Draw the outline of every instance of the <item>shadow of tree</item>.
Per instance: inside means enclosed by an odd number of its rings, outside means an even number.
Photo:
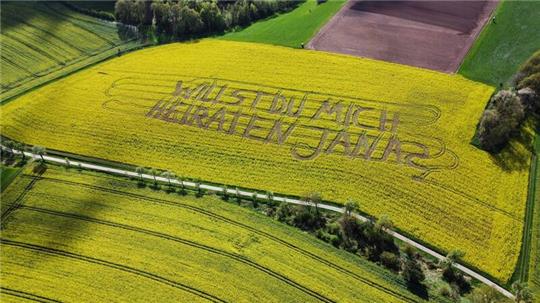
[[[517,171],[528,170],[531,156],[534,151],[533,142],[535,134],[535,130],[538,126],[534,121],[527,121],[521,130],[518,136],[514,138],[504,147],[499,151],[491,155],[492,160],[505,171],[510,172]]]
[[[425,285],[418,283],[407,283],[407,289],[412,293],[421,298],[425,300],[429,300],[429,296],[427,288]]]

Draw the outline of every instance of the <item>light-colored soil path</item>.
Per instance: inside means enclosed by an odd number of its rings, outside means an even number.
[[[132,171],[120,169],[74,160],[66,161],[66,158],[44,155],[44,160],[50,162],[62,165],[68,165],[85,169],[114,174],[129,177],[141,178],[153,181],[155,179],[160,182],[166,183],[170,182],[176,185],[183,185],[187,187],[196,188],[198,184],[188,181],[181,181],[174,179],[168,179],[164,177],[147,174],[139,174]],[[459,270],[483,283],[492,287],[505,296],[509,298],[514,298],[513,294],[489,279],[463,265],[456,263],[454,266]],[[444,260],[445,256],[395,231],[387,230],[390,235],[440,260]],[[239,195],[244,197],[251,198],[255,195],[260,199],[269,199],[266,194],[228,188],[227,192],[232,195]],[[313,204],[305,201],[276,195],[271,197],[274,201],[301,205],[313,206]],[[199,183],[200,188],[206,190],[219,193],[224,192],[224,187],[209,184]],[[342,213],[346,210],[344,208],[322,203],[319,203],[317,207],[331,211]],[[24,155],[38,160],[41,156],[24,151]],[[358,214],[354,214],[360,221],[368,221],[368,218]],[[21,151],[13,150],[14,154],[21,154]],[[3,145],[2,148],[8,150]]]

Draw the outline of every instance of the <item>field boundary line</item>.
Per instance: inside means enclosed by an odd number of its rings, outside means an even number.
[[[312,206],[316,206],[312,203],[293,198],[276,195],[269,196],[261,193],[227,188],[221,186],[200,182],[184,181],[146,174],[139,174],[133,171],[124,170],[102,165],[93,164],[75,160],[69,160],[69,162],[64,158],[45,155],[41,156],[25,151],[21,151],[13,149],[13,153],[20,154],[37,159],[43,157],[44,160],[61,165],[81,168],[118,175],[130,178],[142,178],[147,180],[173,184],[193,188],[198,188],[219,193],[227,192],[228,194],[241,196],[247,198],[255,198],[268,200],[270,198],[274,201],[299,205]],[[493,288],[508,298],[514,299],[514,295],[509,291],[498,284],[464,265],[457,263],[453,265],[457,269],[483,283]],[[426,253],[439,260],[446,260],[445,256],[414,240],[396,231],[390,230],[385,231],[395,238],[400,240]],[[317,207],[323,209],[339,213],[345,213],[345,208],[323,203],[318,203]],[[368,217],[355,213],[354,216],[362,222],[371,221]],[[0,148],[8,150],[2,144]]]
[[[13,289],[5,287],[1,286],[3,287],[0,287],[0,294],[8,295],[13,296],[19,298],[23,298],[27,300],[38,302],[47,303],[60,303],[62,302],[54,299],[47,298],[43,296],[38,295],[23,291]]]

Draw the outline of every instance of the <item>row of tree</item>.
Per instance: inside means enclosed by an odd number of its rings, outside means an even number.
[[[198,1],[186,0],[117,0],[115,7],[116,20],[125,24],[137,26],[142,33],[155,32],[162,39],[168,39],[179,40],[211,34],[246,26],[257,20],[294,8],[300,2],[293,0],[202,0]]]
[[[497,151],[504,147],[510,139],[518,135],[522,124],[528,117],[540,115],[540,51],[537,51],[520,69],[514,77],[511,88],[507,90],[502,90],[492,97],[488,106],[484,112],[477,132],[480,145],[485,149],[489,151]]]

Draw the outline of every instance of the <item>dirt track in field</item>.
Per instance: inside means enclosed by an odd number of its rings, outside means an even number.
[[[446,72],[455,72],[484,25],[489,19],[498,2],[495,0],[489,1],[369,1],[350,0],[316,36],[308,43],[307,47],[313,49],[348,54],[416,66]]]

